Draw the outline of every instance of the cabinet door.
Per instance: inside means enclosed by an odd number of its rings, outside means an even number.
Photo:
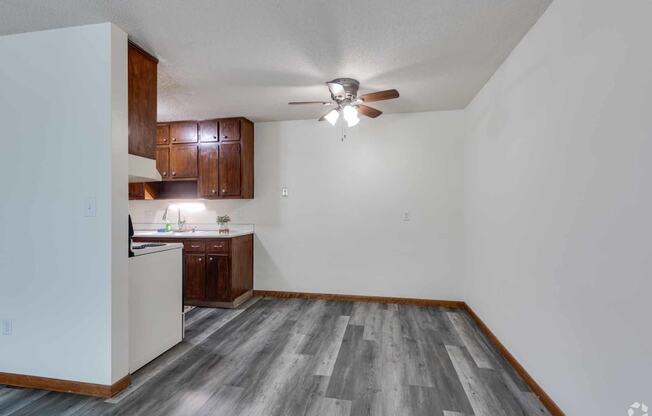
[[[130,43],[128,49],[128,153],[151,159],[155,158],[155,144],[157,108],[157,62],[137,47]]]
[[[221,141],[240,141],[240,119],[221,119],[219,125],[219,136]]]
[[[224,143],[220,144],[218,171],[220,187],[220,196],[225,197],[234,196],[232,197],[241,196],[241,152],[239,143]]]
[[[206,285],[205,274],[206,270],[204,254],[185,254],[184,257],[185,268],[184,273],[184,300],[204,300],[206,293]]]
[[[211,198],[216,198],[218,195],[219,184],[218,179],[218,169],[219,147],[218,143],[212,144],[201,144],[199,152],[199,168],[198,187],[200,197]]]
[[[230,294],[231,290],[230,279],[230,260],[228,256],[224,255],[212,255],[207,255],[206,278],[206,300],[211,301],[230,301]]]
[[[196,178],[198,173],[198,152],[197,145],[174,145],[170,147],[170,174],[172,179],[183,179]]]
[[[170,139],[172,144],[181,143],[196,143],[198,140],[198,126],[196,122],[176,122],[171,124],[170,125]]]
[[[169,147],[165,146],[158,146],[156,150],[156,166],[158,171],[162,177],[163,181],[169,179],[170,175],[170,158]]]
[[[170,126],[168,125],[160,125],[158,126],[157,127],[157,144],[160,145],[165,145],[169,144],[170,140]]]
[[[201,142],[215,142],[219,141],[218,130],[218,122],[215,120],[208,120],[200,122],[199,127],[199,136]]]

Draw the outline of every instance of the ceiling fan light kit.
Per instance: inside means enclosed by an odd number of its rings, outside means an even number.
[[[342,113],[343,111],[343,117],[347,123],[348,127],[352,127],[358,124],[360,120],[358,116],[358,111],[356,107],[352,105],[348,105],[343,108]]]
[[[356,125],[360,122],[359,114],[372,118],[376,118],[382,114],[382,111],[376,109],[365,105],[365,103],[392,99],[400,97],[398,91],[394,89],[381,91],[362,95],[358,97],[359,82],[351,78],[338,78],[325,83],[329,89],[332,101],[314,101],[290,102],[289,105],[319,104],[324,105],[334,105],[335,107],[319,118],[319,121],[327,121],[334,126],[337,122],[341,114],[349,128]]]
[[[334,126],[339,118],[339,111],[336,109],[332,109],[334,110],[329,111],[324,117],[330,124]]]

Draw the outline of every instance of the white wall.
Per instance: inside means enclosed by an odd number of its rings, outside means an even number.
[[[650,52],[652,0],[571,0],[554,2],[467,110],[469,137],[465,151],[465,186],[466,300],[568,415],[621,415],[633,401],[652,401],[652,331],[650,309],[652,290],[652,195],[649,188],[652,175],[652,56]]]
[[[349,131],[349,138],[340,142],[341,129],[313,120],[261,123],[255,125],[255,199],[240,201],[205,201],[209,211],[187,215],[187,221],[195,223],[214,223],[216,213],[228,213],[238,222],[255,224],[255,288],[260,289],[447,299],[461,299],[461,261],[463,116],[462,112],[433,112],[428,113],[385,115],[375,121],[365,120]],[[166,201],[131,201],[130,209],[134,222],[160,222]],[[289,198],[281,198],[282,186],[289,187]],[[409,211],[412,221],[402,222],[403,211]]]
[[[128,41],[126,33],[112,24],[111,29],[110,62],[111,76],[111,163],[111,311],[111,332],[112,336],[111,355],[111,383],[115,383],[129,373],[129,311],[128,294],[129,290],[128,273],[128,255],[124,255],[128,247],[127,242],[129,237],[128,214],[128,121]]]
[[[96,25],[0,37],[0,124],[2,128],[2,149],[0,153],[0,193],[2,200],[0,207],[0,320],[13,320],[13,336],[0,336],[0,372],[24,374],[102,384],[109,384],[127,373],[117,374],[127,365],[125,335],[129,327],[118,324],[124,317],[112,310],[112,305],[126,305],[125,289],[116,286],[126,278],[127,250],[126,238],[127,186],[126,149],[126,35],[111,24]],[[96,217],[84,217],[86,198],[96,199]]]

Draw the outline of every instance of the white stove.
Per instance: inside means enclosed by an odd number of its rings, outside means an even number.
[[[182,263],[183,243],[132,243],[133,257],[129,257],[129,314],[130,372],[134,372],[181,341],[183,336],[183,300]]]
[[[184,248],[182,243],[132,243],[132,250],[135,256],[139,256],[143,255],[156,253],[171,250],[180,249]]]

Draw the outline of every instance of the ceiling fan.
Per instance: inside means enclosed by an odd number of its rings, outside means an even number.
[[[329,89],[331,95],[332,101],[316,101],[290,102],[289,105],[317,104],[335,107],[319,118],[319,121],[327,120],[331,125],[335,125],[341,114],[348,126],[352,127],[359,123],[359,114],[372,118],[376,118],[382,114],[380,110],[367,106],[366,103],[398,98],[400,93],[395,89],[386,90],[357,96],[360,82],[351,78],[338,78],[325,83]]]

